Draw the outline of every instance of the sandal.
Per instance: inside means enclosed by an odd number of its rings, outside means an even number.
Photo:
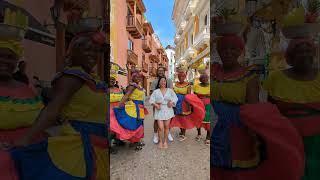
[[[206,145],[210,146],[210,139],[206,139],[205,142]]]
[[[197,135],[195,139],[195,140],[199,142],[201,139],[201,135]]]
[[[187,139],[187,137],[183,135],[180,135],[179,138],[180,143],[181,142]]]
[[[114,148],[110,148],[110,154],[117,154],[119,152]]]
[[[135,149],[135,151],[139,151],[143,149],[143,146],[139,145],[137,145]]]

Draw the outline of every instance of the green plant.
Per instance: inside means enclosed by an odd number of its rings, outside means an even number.
[[[224,8],[221,10],[220,10],[217,12],[218,16],[221,16],[225,18],[226,19],[230,16],[238,14],[237,13],[237,12],[235,8],[232,9]]]
[[[317,14],[320,10],[320,1],[318,0],[310,0],[309,3],[308,8],[308,12],[312,14]]]

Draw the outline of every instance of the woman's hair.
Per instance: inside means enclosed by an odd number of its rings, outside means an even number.
[[[160,77],[158,80],[158,82],[156,88],[157,89],[161,88],[160,87],[160,81],[163,79],[165,79],[166,83],[166,89],[168,85],[167,84],[167,79],[164,77]]]

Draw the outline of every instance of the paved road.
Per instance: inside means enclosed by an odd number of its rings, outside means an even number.
[[[172,129],[171,132],[175,138],[174,142],[169,144],[169,149],[165,150],[161,150],[152,142],[153,130],[153,124],[152,111],[150,106],[146,106],[151,113],[145,118],[145,137],[144,141],[146,145],[143,150],[136,152],[133,147],[126,146],[117,148],[118,152],[116,155],[111,155],[111,180],[186,180],[210,180],[210,174],[209,172],[210,168],[210,150],[209,146],[206,146],[203,141],[199,142],[195,141],[194,139],[196,135],[196,129],[194,129],[187,131],[187,139],[183,142],[179,142],[177,138],[179,131],[178,129]],[[205,139],[206,132],[203,131],[202,138]]]

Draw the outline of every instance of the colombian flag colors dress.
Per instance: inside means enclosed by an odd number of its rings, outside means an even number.
[[[50,137],[40,143],[33,144],[25,147],[15,149],[11,151],[13,157],[19,174],[20,179],[29,180],[42,180],[46,179],[63,180],[96,180],[109,179],[109,175],[107,133],[107,102],[105,96],[107,92],[107,88],[105,83],[97,80],[92,75],[88,74],[80,68],[74,67],[65,69],[63,72],[58,74],[55,80],[64,75],[74,76],[82,79],[85,83],[73,96],[67,105],[63,108],[62,117],[66,120],[63,125],[59,136]]]
[[[113,108],[114,114],[115,116],[112,115],[110,119],[110,127],[111,131],[115,132],[120,140],[127,140],[131,142],[139,142],[144,136],[144,130],[143,123],[145,116],[145,111],[144,104],[145,94],[144,89],[135,83],[130,83],[129,86],[134,86],[135,88],[129,98],[129,101],[127,101],[124,107],[117,107]]]

